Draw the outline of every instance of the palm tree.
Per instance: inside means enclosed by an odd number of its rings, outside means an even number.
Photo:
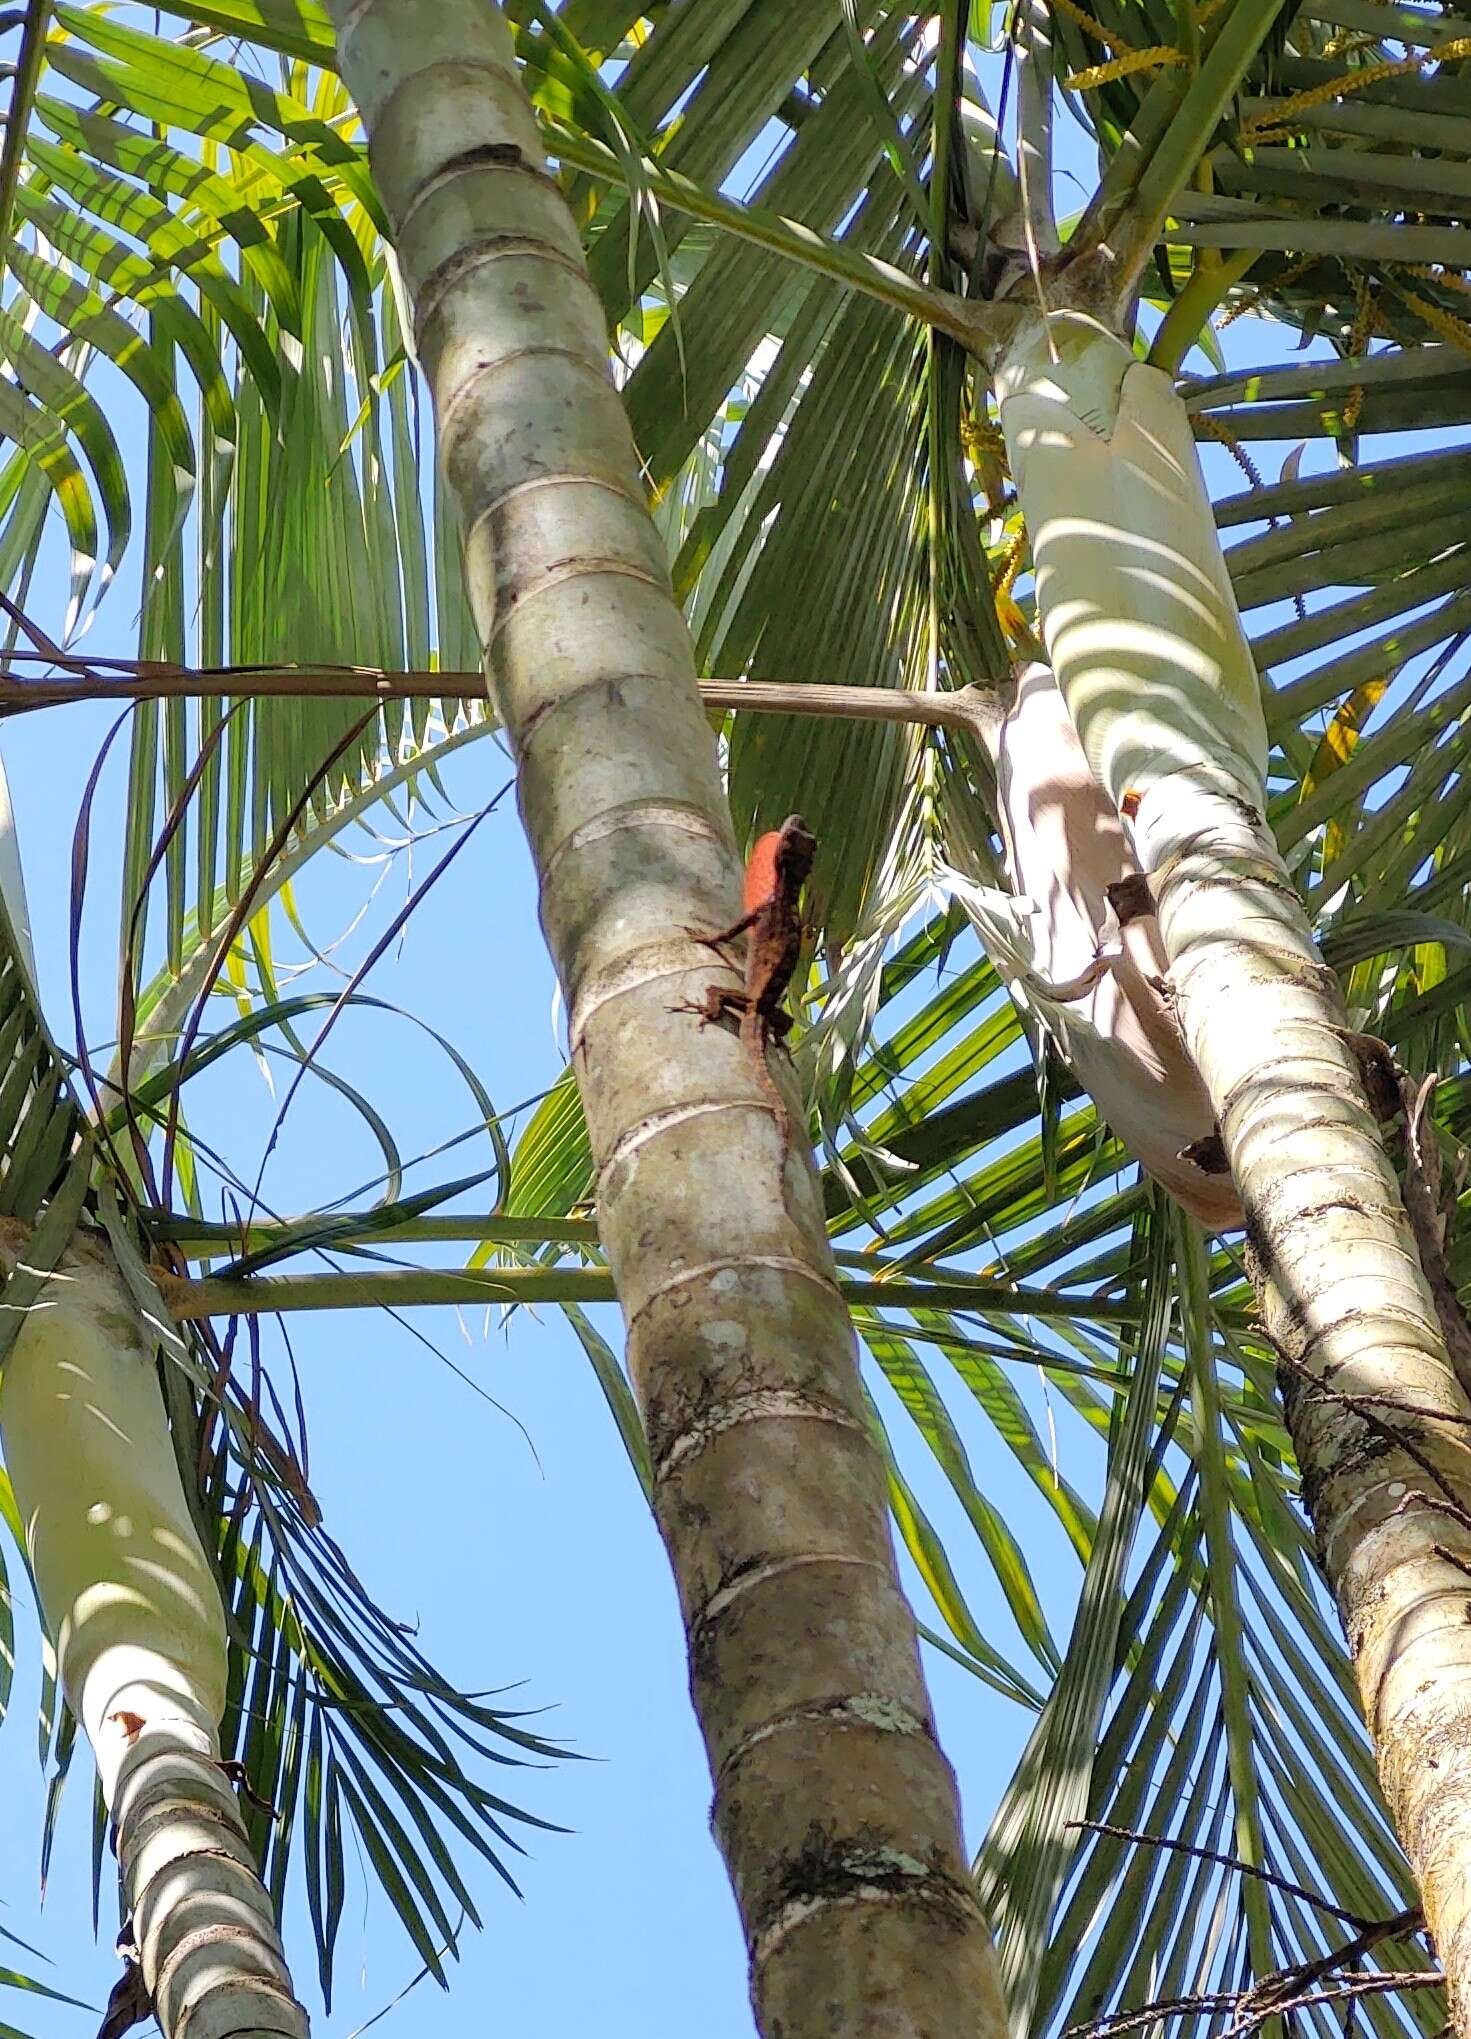
[[[1461,1632],[1465,1617],[1464,1404],[1445,1361],[1441,1315],[1461,1270],[1431,1211],[1412,1240],[1346,1034],[1372,1030],[1443,1083],[1405,1138],[1411,1196],[1427,1204],[1439,1144],[1462,1133],[1459,647],[1466,455],[1389,436],[1466,422],[1463,159],[1456,28],[1379,5],[1025,6],[993,62],[967,43],[968,9],[915,18],[896,9],[628,9],[576,0],[555,16],[512,9],[538,123],[482,133],[484,191],[534,190],[554,236],[563,216],[524,162],[551,148],[606,316],[638,350],[621,391],[705,672],[788,683],[727,723],[727,792],[743,834],[800,806],[823,843],[810,900],[824,940],[798,1056],[825,1148],[824,1209],[862,1337],[976,1534],[1036,1668],[1019,1669],[981,1631],[905,1465],[889,1457],[893,1516],[952,1653],[1039,1718],[978,1864],[1018,2022],[1214,1993],[1335,1953],[1314,1898],[1349,1912],[1385,1969],[1403,1968],[1411,1889],[1344,1699],[1356,1682],[1456,2004],[1465,1990]],[[448,516],[425,542],[395,298],[377,297],[382,232],[396,219],[410,299],[435,273],[406,212],[418,165],[381,122],[388,61],[344,47],[388,210],[365,175],[319,13],[223,0],[185,48],[78,9],[43,49],[68,89],[39,95],[22,162],[17,119],[0,196],[33,231],[7,254],[17,290],[59,325],[54,353],[15,330],[8,576],[17,587],[52,492],[86,576],[101,501],[113,563],[127,550],[129,493],[74,347],[101,349],[144,389],[153,427],[142,670],[122,683],[171,697],[139,717],[125,899],[157,871],[164,965],[124,1013],[121,1073],[179,1150],[173,1095],[200,1053],[199,991],[271,886],[375,786],[404,738],[416,764],[483,729],[390,703],[365,718],[346,678],[199,681],[159,661],[468,669],[472,639],[447,580]],[[578,1304],[609,1291],[579,1206],[593,1190],[626,1311],[642,1187],[604,1172],[617,1133],[648,1118],[653,1077],[756,1097],[736,1054],[660,1016],[658,1071],[598,1060],[588,1136],[570,1083],[532,1121],[490,1220],[398,1211],[387,1237],[479,1240],[488,1290]],[[1060,1521],[1085,1567],[1067,1649],[1055,1643],[1015,1529],[986,1497],[926,1356],[947,1360]],[[178,1321],[315,1302],[465,1295],[464,1274],[262,1275],[161,1282]],[[1182,1101],[1195,1177],[1169,1183],[1228,1231],[1235,1206],[1208,1151],[1212,1113],[1242,1206],[1267,1343],[1229,1240],[1211,1253],[1157,1191],[1105,1186],[1122,1155],[1072,1076],[1164,1177]],[[1325,359],[1170,381],[1223,305],[1307,331]],[[1107,1441],[1099,1511],[1061,1477],[1007,1365],[1032,1365]],[[663,897],[698,926],[726,917],[732,875],[707,763],[690,825],[713,861],[671,858]],[[1078,218],[1055,229],[1051,129],[1064,104],[1092,126],[1103,178]],[[1051,790],[1068,869],[1023,912],[1003,879],[1033,887],[1015,794]],[[1010,668],[1046,647],[1074,741],[1040,757]],[[524,743],[523,807],[543,852],[586,814]],[[659,616],[661,570],[630,508],[626,447],[611,486],[625,578]],[[169,1160],[136,1235],[208,1258],[222,1236],[170,1203]],[[470,411],[436,391],[460,502],[486,502]],[[200,626],[186,632],[180,478],[199,472]],[[755,1110],[747,1168],[787,1237],[767,1118]],[[788,1838],[773,1834],[737,1862],[750,1925]],[[1300,1494],[1354,1645],[1354,1673],[1324,1618]],[[284,52],[279,84],[206,48],[213,31]],[[1110,932],[1104,888],[1142,874],[1155,907]],[[1245,468],[1207,510],[1191,437]],[[524,661],[491,662],[512,735],[528,720]],[[651,1464],[620,1379],[584,1326],[636,1463]],[[970,916],[991,954],[925,995]],[[332,599],[345,573],[388,558],[376,609]],[[1147,367],[1123,336],[1141,288],[1162,314]],[[433,379],[442,378],[451,291],[417,329]],[[278,1258],[323,1232],[260,1224],[239,1243]],[[678,633],[660,639],[684,685],[683,772],[701,744]],[[346,329],[360,421],[316,341]],[[1366,1999],[1376,2023],[1437,2023],[1424,1998]],[[453,179],[414,209],[460,248]],[[190,723],[180,696],[208,684],[243,706]],[[701,1688],[711,1744],[735,1692],[724,1668]],[[197,446],[172,382],[180,354],[201,391]],[[1246,445],[1304,439],[1268,485]],[[1110,837],[1107,869],[1083,858],[1079,800]],[[774,153],[747,200],[726,190],[758,142]],[[468,347],[508,328],[489,282]],[[34,91],[45,25],[33,16],[17,77]],[[1020,151],[996,149],[1001,102],[1020,107]],[[265,542],[269,501],[298,521],[286,546]],[[573,987],[572,918],[546,915]],[[1067,997],[1069,927],[1092,991]],[[257,1474],[292,1497],[289,1456]],[[114,305],[146,315],[146,352]],[[362,464],[335,458],[358,423]],[[1039,1077],[1014,1064],[1025,1027]]]
[[[849,2031],[942,2030],[959,1989],[978,2033],[1003,2029],[1001,1994],[962,1852],[954,1779],[939,1749],[888,1529],[883,1461],[869,1430],[811,1164],[792,1171],[788,1119],[741,1035],[716,1045],[697,1016],[710,965],[699,936],[737,920],[739,869],[687,630],[669,589],[663,543],[643,503],[626,416],[608,376],[602,309],[583,269],[575,223],[547,175],[533,110],[517,83],[511,30],[477,1],[424,18],[411,4],[338,9],[339,64],[364,118],[439,425],[439,458],[465,533],[466,580],[492,698],[516,759],[521,809],[538,867],[541,915],[567,1000],[571,1047],[596,1173],[599,1232],[617,1288],[649,1451],[654,1506],[680,1589],[693,1688],[715,1783],[714,1822],[744,1919],[757,2017],[768,2032],[795,2032],[818,2017]]]

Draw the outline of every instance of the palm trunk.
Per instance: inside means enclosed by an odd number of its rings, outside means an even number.
[[[997,366],[1003,423],[1033,551],[1040,613],[1053,666],[1093,770],[1127,824],[1142,867],[1150,875],[1181,1028],[1215,1108],[1242,1202],[1265,1329],[1281,1355],[1284,1398],[1319,1550],[1344,1620],[1390,1810],[1420,1882],[1429,1925],[1449,1980],[1454,2028],[1471,2031],[1471,1606],[1471,1476],[1464,1429],[1471,1412],[1452,1375],[1392,1169],[1353,1054],[1340,987],[1316,950],[1306,915],[1264,819],[1267,746],[1255,670],[1238,617],[1184,410],[1168,379],[1092,318],[1069,312],[1026,324]]]
[[[734,920],[740,874],[687,632],[640,489],[636,452],[608,371],[606,324],[517,77],[510,29],[487,0],[337,0],[340,69],[361,110],[415,317],[416,344],[435,399],[441,461],[461,512],[467,578],[492,694],[518,761],[521,808],[540,877],[542,922],[566,993],[572,1053],[598,1170],[600,1228],[628,1328],[628,1352],[654,1460],[656,1510],[681,1594],[694,1692],[715,1779],[715,1824],[745,1922],[757,2016],[769,2038],[918,2039],[1003,2029],[993,1958],[961,1852],[954,1779],[938,1746],[886,1521],[886,1478],[863,1414],[851,1327],[837,1291],[810,1153],[794,1140],[783,1180],[780,1139],[758,1070],[731,1033],[702,1029],[690,1011],[717,965],[688,932]]]
[[[62,1687],[93,1748],[104,1798],[113,1815],[121,1876],[144,1987],[167,2039],[255,2039],[256,2034],[305,2039],[307,2016],[295,1999],[266,1894],[220,1756],[218,1733],[226,1694],[226,1634],[218,1589],[189,1513],[165,1418],[151,1341],[103,1243],[80,1234],[38,1296],[6,1359],[0,1387],[0,1432],[46,1630],[56,1651]],[[25,1228],[9,1224],[2,1248],[7,1272],[24,1251]]]

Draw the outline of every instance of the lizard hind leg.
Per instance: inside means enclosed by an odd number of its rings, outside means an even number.
[[[702,1028],[728,1016],[743,1017],[748,1008],[749,1001],[744,990],[728,986],[710,985],[706,990],[703,1002],[684,1001],[668,1009],[674,1013],[686,1012],[698,1016]]]

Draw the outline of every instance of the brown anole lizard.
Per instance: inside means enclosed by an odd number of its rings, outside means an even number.
[[[766,1056],[770,1042],[784,1040],[794,1022],[782,1004],[800,953],[804,933],[799,898],[816,853],[816,839],[801,816],[793,814],[778,829],[760,837],[752,848],[746,871],[741,918],[717,935],[687,930],[711,948],[720,948],[749,930],[742,988],[716,983],[707,988],[703,1004],[689,1006],[706,1025],[731,1013],[739,1016],[739,1035],[755,1064],[778,1129],[780,1144],[779,1178],[784,1183],[790,1135],[789,1115]]]

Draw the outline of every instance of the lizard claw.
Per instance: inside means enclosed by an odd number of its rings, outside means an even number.
[[[719,1018],[724,1016],[722,1012],[712,1012],[707,1005],[696,1003],[692,1001],[683,1001],[666,1009],[672,1014],[688,1013],[697,1017],[702,1031]]]
[[[732,987],[710,985],[702,1002],[684,1001],[667,1009],[672,1013],[687,1012],[698,1016],[702,1028],[720,1020],[739,1017],[747,1005],[746,994]]]

